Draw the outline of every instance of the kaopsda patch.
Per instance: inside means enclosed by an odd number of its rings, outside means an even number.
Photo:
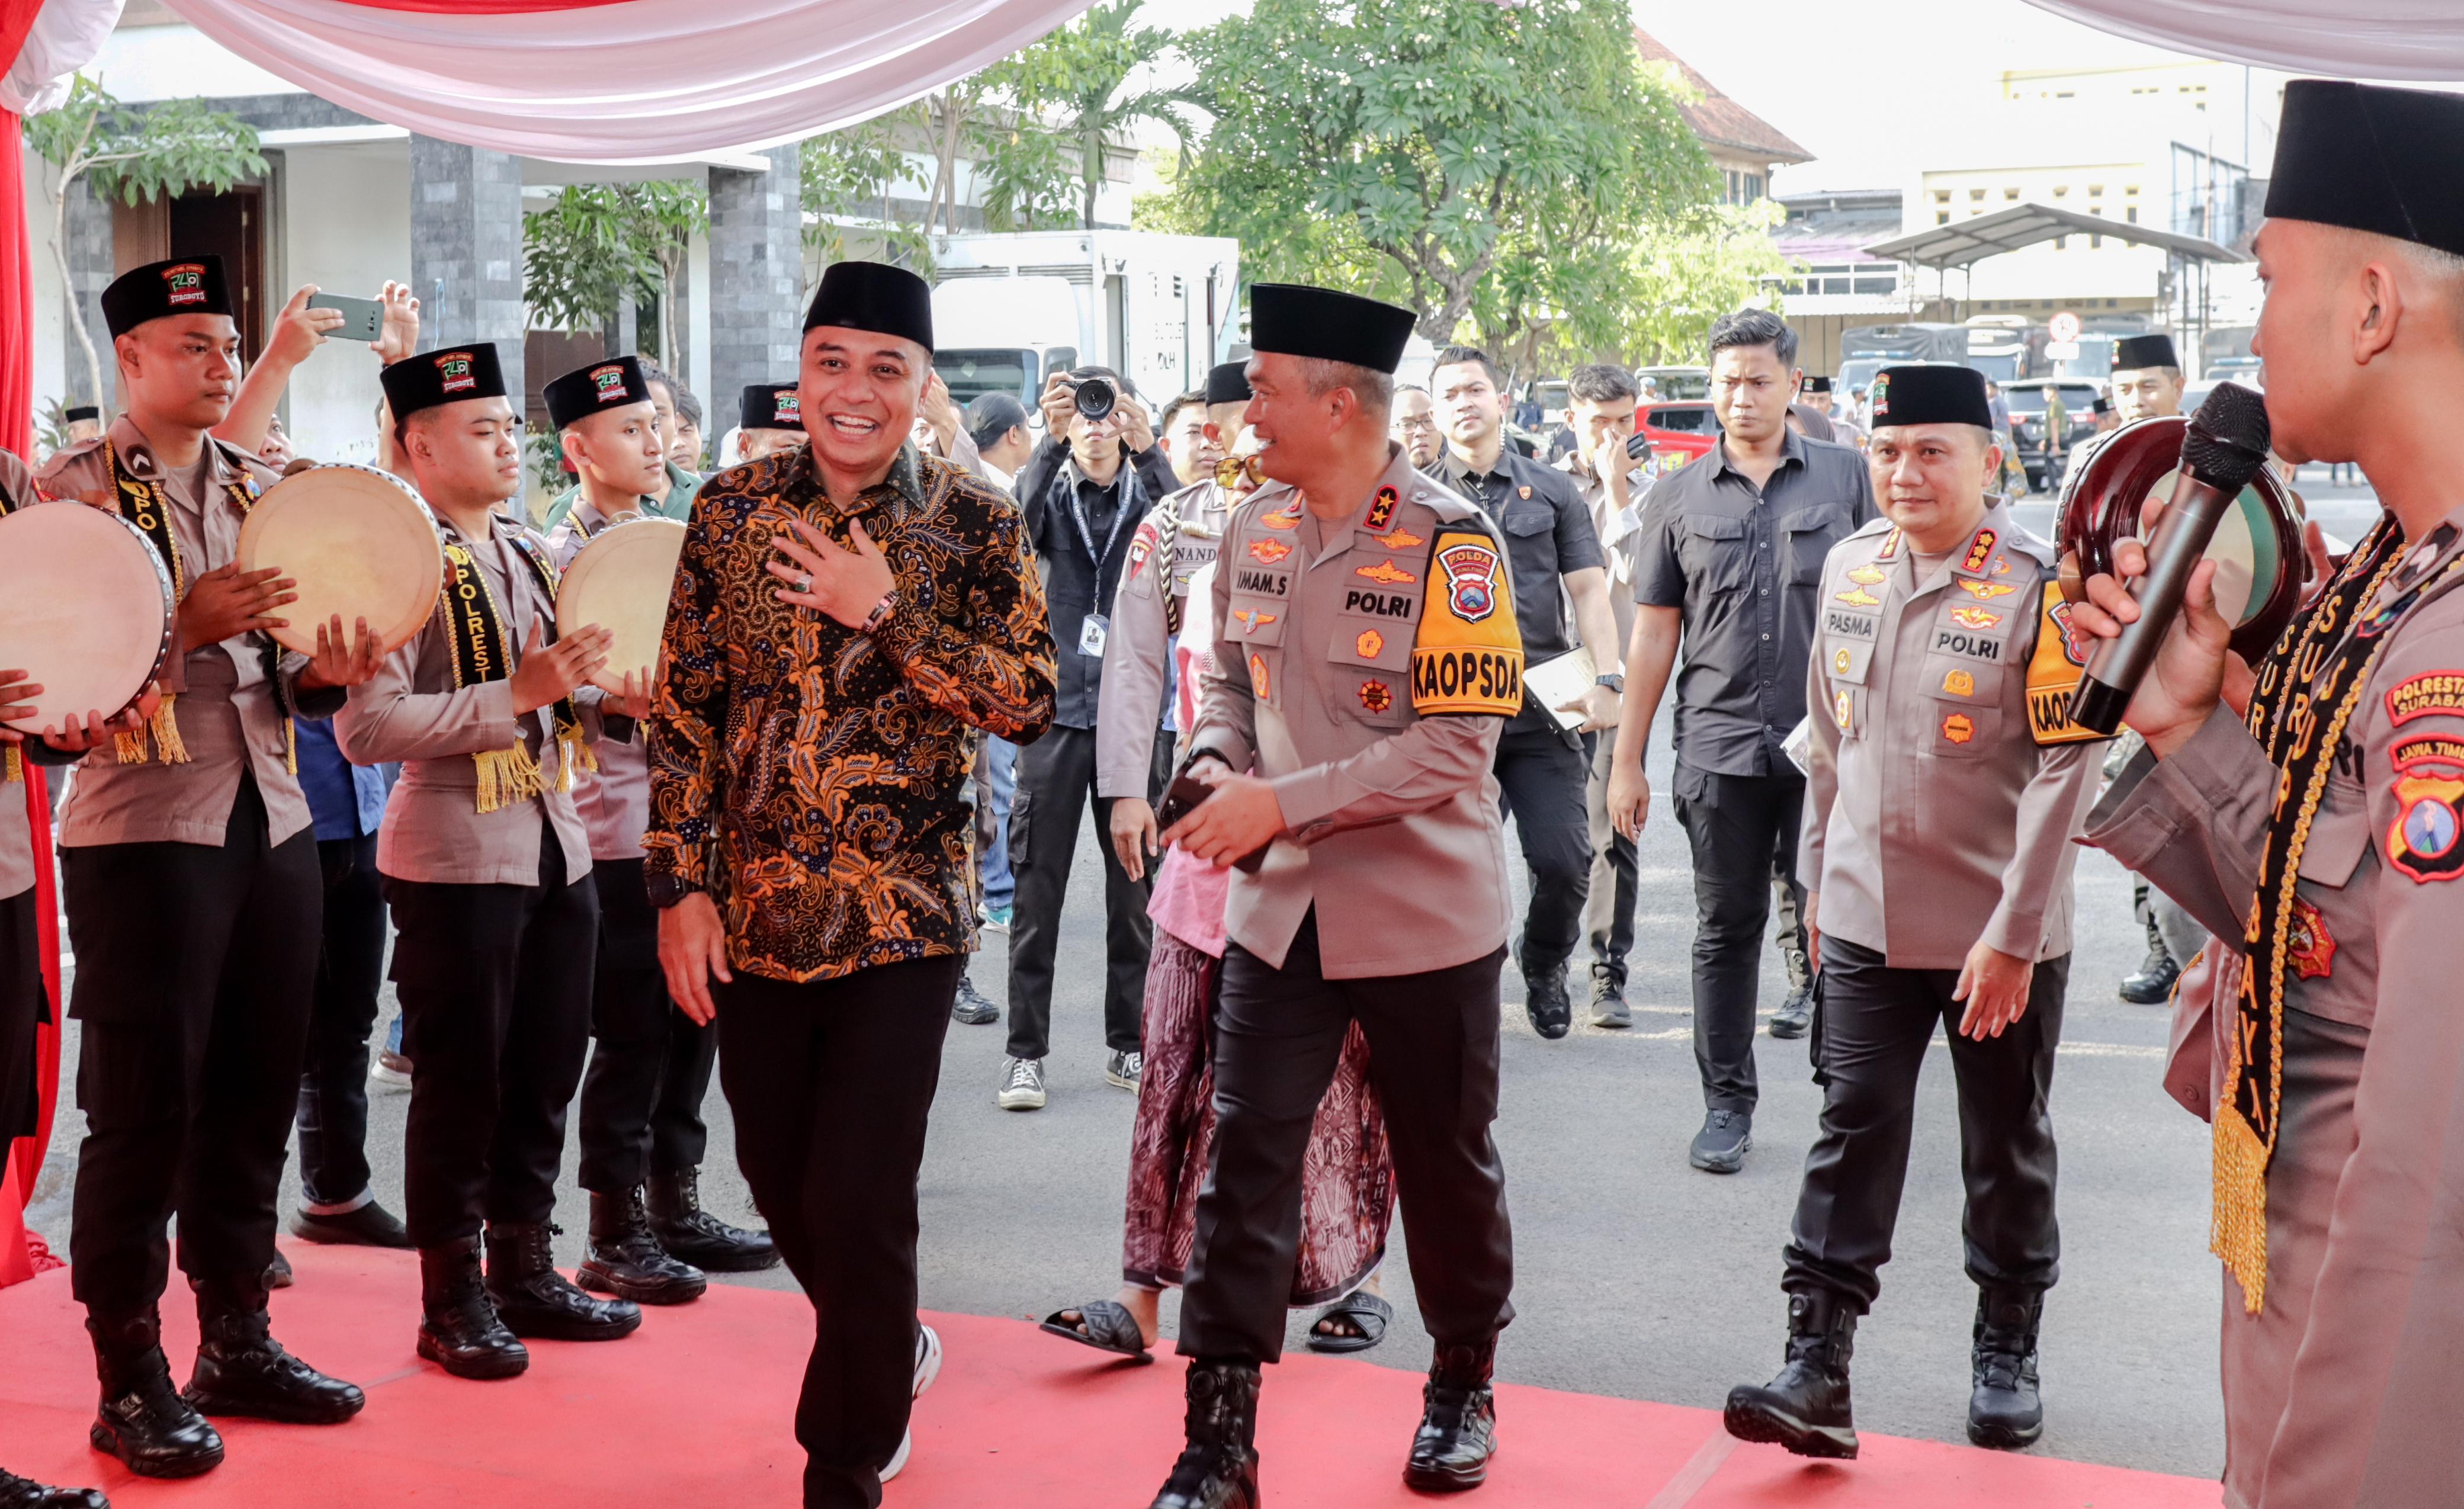
[[[1473,528],[1441,527],[1432,547],[1429,582],[1411,657],[1411,697],[1418,715],[1514,715],[1522,707],[1524,655],[1511,595],[1510,576],[1502,548],[1486,533]]]
[[[2095,741],[2110,737],[2075,722],[2070,711],[2091,651],[2088,634],[2073,624],[2071,605],[2062,598],[2058,584],[2049,580],[2042,586],[2038,633],[2027,672],[2026,694],[2032,734],[2038,747]]]

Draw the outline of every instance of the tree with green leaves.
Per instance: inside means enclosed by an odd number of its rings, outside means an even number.
[[[1183,96],[1150,83],[1155,64],[1175,46],[1170,33],[1132,26],[1145,0],[1106,0],[985,72],[990,87],[1006,95],[1026,116],[1045,121],[1058,143],[1073,153],[1080,195],[1079,225],[1093,228],[1097,194],[1104,181],[1107,141],[1149,122],[1166,125],[1187,143]],[[1031,120],[1020,123],[1022,132],[1035,129]]]
[[[663,365],[681,374],[684,366],[689,252],[692,239],[709,229],[706,186],[686,181],[573,185],[562,189],[554,205],[525,216],[525,298],[535,316],[558,329],[612,329],[624,308],[653,298],[660,314],[658,337],[650,343]]]
[[[219,193],[266,171],[255,129],[230,114],[209,109],[197,98],[170,99],[140,109],[124,105],[95,80],[80,74],[60,108],[25,120],[25,139],[55,169],[48,186],[54,210],[51,247],[68,306],[70,324],[84,356],[88,381],[85,400],[99,403],[105,386],[99,353],[76,290],[67,251],[67,209],[75,186],[83,179],[99,196],[133,205],[204,186]]]
[[[850,221],[876,228],[887,243],[880,252],[886,260],[920,269],[929,267],[929,246],[921,228],[901,223],[892,213],[891,191],[910,171],[901,138],[921,126],[919,106],[910,105],[848,127],[807,139],[803,144],[801,166],[801,207],[816,218],[804,235],[825,265],[850,255]]]
[[[1175,181],[1174,203],[1155,223],[1242,239],[1245,273],[1328,282],[1413,307],[1423,337],[1441,344],[1472,328],[1485,344],[1507,349],[1544,327],[1550,344],[1578,351],[1618,348],[1643,292],[1629,251],[1645,227],[1693,213],[1718,197],[1718,176],[1681,114],[1683,82],[1638,60],[1625,6],[1607,0],[1359,0],[1339,8],[1315,0],[1258,0],[1252,11],[1180,39],[1198,77],[1187,95],[1214,116],[1214,127]]]

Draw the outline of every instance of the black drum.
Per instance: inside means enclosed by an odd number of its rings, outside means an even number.
[[[2160,505],[2170,495],[2188,420],[2180,416],[2135,421],[2104,438],[2084,460],[2074,462],[2061,492],[2057,518],[2065,594],[2076,598],[2079,580],[2111,570],[2113,545],[2124,536],[2145,539],[2149,531],[2142,516],[2151,499]],[[2302,514],[2299,500],[2271,469],[2262,469],[2219,523],[2206,558],[2216,562],[2215,593],[2219,610],[2233,625],[2232,648],[2245,660],[2254,662],[2280,638],[2300,601],[2307,566],[2301,541]]]

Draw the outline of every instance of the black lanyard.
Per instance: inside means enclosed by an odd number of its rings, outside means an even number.
[[[1099,578],[1104,564],[1131,513],[1128,476],[1117,474],[1114,485],[1118,505],[1101,552],[1094,545],[1085,494],[1075,483],[1070,486],[1071,514],[1084,547],[1089,553],[1093,569]],[[1133,464],[1125,457],[1123,464],[1124,473]]]

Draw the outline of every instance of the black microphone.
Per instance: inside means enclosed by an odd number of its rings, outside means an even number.
[[[2208,550],[2220,518],[2266,463],[2272,435],[2263,398],[2255,390],[2228,382],[2216,385],[2189,421],[2183,443],[2175,486],[2146,548],[2147,570],[2128,586],[2142,611],[2140,618],[2099,645],[2072,700],[2071,718],[2101,735],[2114,733],[2181,605],[2191,570]]]

